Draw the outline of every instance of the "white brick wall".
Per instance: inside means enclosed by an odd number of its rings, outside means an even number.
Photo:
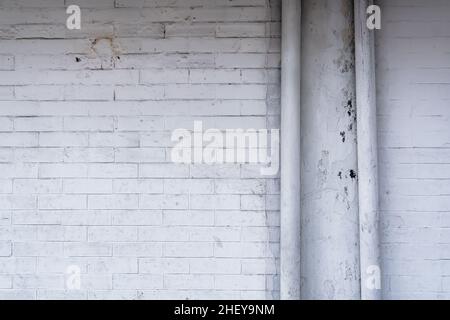
[[[377,32],[379,119],[380,167],[384,287],[384,297],[390,299],[406,298],[433,299],[450,299],[450,110],[449,105],[450,85],[450,0],[382,0],[382,30]]]
[[[69,1],[82,6],[82,31],[66,30],[65,0],[0,0],[0,216],[0,299],[47,299],[278,298],[279,180],[262,178],[257,167],[244,165],[182,166],[170,163],[170,131],[179,127],[192,128],[194,120],[203,120],[205,127],[226,128],[267,128],[279,126],[279,0],[123,0]],[[450,154],[449,147],[450,51],[449,38],[450,4],[447,0],[379,0],[383,12],[382,30],[377,32],[380,164],[383,258],[384,298],[450,298]],[[81,271],[81,290],[67,290],[67,266],[77,265]]]
[[[104,0],[100,1],[28,0],[0,0],[0,209],[0,298],[49,299],[246,298],[277,298],[279,224],[278,219],[278,180],[261,177],[256,168],[247,165],[181,166],[170,163],[170,131],[177,128],[193,128],[193,120],[203,120],[206,127],[227,128],[259,128],[278,127],[279,103],[280,0]],[[79,4],[82,10],[82,31],[68,31],[65,26],[67,4]],[[68,290],[66,269],[73,264],[81,269],[81,290]]]

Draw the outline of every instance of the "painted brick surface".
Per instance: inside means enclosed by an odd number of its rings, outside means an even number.
[[[277,298],[279,236],[278,207],[279,182],[277,178],[265,178],[257,173],[259,169],[248,165],[176,165],[170,162],[171,130],[178,128],[192,129],[194,120],[202,120],[207,127],[225,129],[279,127],[280,0],[185,0],[179,1],[157,0],[136,1],[132,0],[73,1],[55,0],[0,1],[0,236],[0,299],[77,299],[232,298]],[[79,4],[82,10],[82,30],[66,30],[66,7],[70,4]],[[81,271],[81,290],[69,290],[67,269],[75,265]]]
[[[171,131],[177,128],[192,128],[194,120],[202,120],[205,126],[223,129],[279,127],[280,0],[127,0],[73,1],[82,7],[82,31],[68,31],[65,26],[67,0],[0,0],[0,233],[0,299],[120,299],[277,298],[279,260],[279,180],[262,177],[256,167],[245,165],[175,165],[170,162]],[[449,1],[445,0],[381,0],[383,27],[377,34],[381,208],[382,212],[383,280],[384,298],[450,298],[450,192],[449,109],[450,89]],[[67,269],[76,265],[81,272],[81,290],[67,290]]]
[[[382,217],[383,271],[384,297],[388,299],[450,299],[450,271],[449,267],[450,249],[450,138],[450,110],[449,106],[450,90],[450,47],[449,36],[450,2],[437,0],[428,1],[422,0],[409,1],[393,0],[381,1],[383,22],[382,30],[377,31],[378,88],[379,108],[380,188]]]

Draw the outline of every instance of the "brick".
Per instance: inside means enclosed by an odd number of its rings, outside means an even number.
[[[107,243],[79,242],[75,242],[71,243],[64,243],[64,255],[70,257],[108,257],[112,256],[112,245]]]
[[[248,194],[252,195],[257,194],[264,194],[266,190],[265,189],[265,184],[264,180],[249,180],[237,179],[235,180],[221,179],[215,181],[215,189],[217,193],[222,194]]]
[[[11,241],[13,238],[16,242],[12,245],[15,246],[15,243],[22,241],[34,241],[37,239],[37,235],[35,226],[30,225],[24,226],[18,226],[12,225],[14,226],[8,225],[10,226],[0,226],[0,230],[1,232],[0,237],[0,241]]]
[[[88,268],[88,273],[99,274],[108,274],[119,273],[123,274],[130,273],[138,273],[138,260],[135,258],[127,258],[129,257],[119,258],[114,257],[112,258],[101,258],[89,259]]]
[[[231,210],[235,209],[239,209],[240,203],[240,197],[233,195],[190,195],[190,209],[203,209],[201,210],[209,209],[221,209],[225,210],[227,209]]]
[[[114,91],[115,96],[115,100],[133,101],[134,100],[142,101],[149,100],[161,100],[164,96],[164,87],[160,86],[146,86],[143,85],[139,86],[117,86]]]
[[[39,209],[86,209],[87,205],[87,200],[86,196],[82,195],[38,195],[38,205]]]
[[[165,225],[183,226],[210,226],[214,224],[214,211],[207,211],[203,210],[199,211],[188,210],[190,211],[182,210],[170,210],[164,211],[163,216],[163,220]]]
[[[241,261],[238,259],[223,259],[213,258],[215,259],[207,258],[197,258],[195,259],[191,259],[189,263],[191,273],[196,274],[241,274]]]
[[[206,243],[200,243],[177,242],[173,243],[166,243],[164,246],[164,257],[177,257],[181,258],[190,257],[213,257],[213,248],[212,244]]]
[[[0,193],[0,207],[3,209],[36,209],[36,197],[33,195],[1,195]]]
[[[108,131],[112,132],[114,128],[114,119],[110,117],[65,117],[64,120],[64,130],[67,131]]]
[[[70,147],[64,149],[64,162],[84,162],[89,163],[96,162],[105,163],[110,162],[114,162],[114,148],[76,148]]]
[[[13,120],[9,118],[5,118],[1,117],[0,120],[0,131],[2,132],[6,132],[13,131]]]
[[[37,257],[36,269],[37,273],[66,273],[68,268],[72,266],[75,266],[79,268],[82,274],[87,273],[87,262],[86,258],[56,257]]]
[[[0,70],[14,70],[14,56],[8,55],[0,55]]]
[[[40,86],[21,86],[15,88],[15,96],[17,100],[23,100],[30,101],[34,100],[41,101],[48,101],[55,100],[60,101],[64,100],[65,93],[64,92],[65,88],[63,86],[45,85]]]
[[[39,133],[39,146],[44,147],[84,147],[88,146],[88,136],[84,133]]]
[[[137,209],[139,205],[138,195],[88,195],[88,205],[89,209],[114,209],[118,210],[125,209]]]
[[[11,290],[0,290],[0,299],[5,300],[35,300],[36,298],[36,294],[35,290],[29,290],[31,289],[25,290],[18,289],[15,289]]]
[[[140,177],[145,178],[184,178],[189,176],[189,167],[183,165],[179,165],[167,163],[162,164],[141,164],[139,167],[139,171]]]
[[[140,242],[138,243],[125,243],[115,244],[113,249],[114,255],[120,257],[162,257],[162,244],[153,242],[151,243],[146,243]]]
[[[88,168],[88,176],[91,178],[137,178],[138,172],[138,166],[135,164],[90,164]]]
[[[209,275],[166,275],[164,278],[164,284],[165,288],[172,289],[182,290],[191,289],[214,289],[214,278]]]
[[[144,274],[148,273],[149,274],[162,274],[160,273],[169,274],[179,274],[177,273],[185,274],[189,274],[189,262],[183,259],[173,258],[144,258],[139,260],[139,272]]]
[[[35,194],[58,193],[62,192],[62,184],[60,180],[52,179],[16,179],[14,182],[14,193],[23,194],[28,194],[30,193]]]
[[[148,225],[157,226],[162,224],[162,212],[159,210],[137,210],[135,211],[127,210],[125,211],[114,211],[111,215],[112,222],[110,223],[113,225],[123,225],[144,226]]]
[[[63,126],[62,123],[62,119],[58,118],[50,117],[49,118],[43,117],[37,117],[35,118],[16,118],[14,121],[14,127],[16,131],[61,131]]]
[[[16,148],[14,151],[14,157],[15,161],[22,162],[44,163],[53,162],[62,162],[64,157],[64,150],[61,148]]]
[[[259,195],[242,195],[241,198],[241,204],[240,208],[243,210],[248,211],[252,210],[259,211],[264,210],[266,207],[266,201],[265,196]]]
[[[136,290],[94,290],[88,292],[88,300],[135,300],[138,298]]]
[[[246,259],[242,261],[242,274],[251,275],[256,274],[265,275],[269,274],[274,275],[279,273],[279,261],[270,259],[263,259],[263,261],[260,259]]]
[[[265,290],[266,287],[265,276],[257,275],[249,275],[251,276],[243,275],[215,275],[215,284],[217,289],[228,290]]]
[[[223,243],[214,247],[214,253],[216,257],[239,257],[246,258],[267,257],[269,253],[268,246],[264,243],[235,243],[229,242],[231,243]]]
[[[15,288],[22,289],[34,289],[38,288],[59,289],[64,289],[64,275],[19,275],[14,276],[13,280]]]
[[[190,232],[190,240],[195,241],[203,242],[211,241],[215,241],[218,243],[234,241],[240,241],[241,237],[241,228],[219,227],[193,227]]]
[[[173,210],[180,209],[187,209],[189,205],[189,199],[187,195],[142,195],[140,198],[140,208],[147,209],[169,209]]]
[[[157,179],[115,179],[113,183],[113,189],[114,193],[133,194],[162,194],[164,190],[163,180]]]
[[[234,23],[232,24],[219,24],[216,29],[216,35],[219,37],[264,37],[266,34],[266,23]]]
[[[93,133],[89,135],[89,146],[92,147],[139,147],[139,135],[131,133]]]
[[[164,123],[163,118],[159,117],[150,117],[122,117],[118,118],[118,122],[117,127],[118,131],[147,131],[162,130],[164,127]]]
[[[168,194],[210,194],[214,193],[214,181],[210,179],[164,179],[164,192]]]
[[[185,228],[169,226],[170,227],[139,227],[139,241],[155,241],[159,242],[188,241],[189,239],[189,230]]]
[[[142,70],[140,74],[140,80],[142,84],[153,84],[174,83],[187,83],[189,74],[188,75],[188,70],[176,69],[154,69],[150,70]]]
[[[30,225],[57,225],[61,224],[62,220],[61,216],[55,212],[49,211],[38,211],[40,212],[25,210],[23,211],[14,211],[12,216],[15,225],[21,225],[25,226]]]
[[[63,253],[63,244],[55,242],[15,242],[13,246],[14,256],[19,257],[38,257],[42,256],[44,257],[57,256],[61,256]]]
[[[17,164],[0,164],[0,169],[2,173],[3,171],[2,178],[37,178],[38,176],[38,166],[35,164],[19,163]]]
[[[69,242],[76,241],[86,241],[87,237],[86,227],[72,226],[39,226],[37,229],[37,239],[40,241],[65,241]]]
[[[0,99],[5,100],[14,100],[16,95],[15,92],[15,88],[10,86],[3,86],[1,87],[0,88]]]
[[[121,148],[116,150],[115,154],[116,162],[141,163],[157,163],[164,162],[166,157],[166,151],[162,148]]]
[[[101,227],[93,226],[95,227],[90,227],[88,233],[88,237],[89,241],[96,242],[101,242],[122,241],[130,241],[137,240],[137,227],[119,227],[115,226]]]
[[[70,291],[58,289],[53,289],[49,290],[43,289],[39,289],[36,291],[37,295],[37,300],[83,300],[87,299],[87,293],[88,292],[79,290],[80,291]],[[85,283],[84,281],[83,284]]]
[[[201,70],[199,69],[197,70],[191,70],[189,75],[189,79],[190,83],[207,83],[212,84],[233,83],[240,83],[241,79],[241,74],[239,70],[235,70],[205,69]]]
[[[0,257],[10,257],[12,254],[12,243],[8,241],[4,242],[5,241],[1,241],[0,244]],[[1,280],[0,282],[1,284]]]
[[[0,211],[0,226],[12,225],[11,224],[12,215],[11,211]]]
[[[63,183],[63,189],[65,193],[70,194],[108,194],[112,193],[112,180],[108,179],[65,179]]]
[[[57,164],[40,164],[39,169],[39,178],[83,178],[87,176],[88,167],[84,164],[67,164],[59,163]]]
[[[38,134],[36,133],[0,133],[0,147],[34,147],[38,146]]]
[[[31,274],[36,272],[36,258],[32,257],[20,258],[22,257],[0,257],[0,268],[3,273],[10,274]]]

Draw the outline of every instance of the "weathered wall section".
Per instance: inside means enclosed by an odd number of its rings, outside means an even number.
[[[0,0],[0,299],[15,298],[31,299],[64,298],[96,299],[179,298],[278,298],[279,187],[277,179],[264,179],[257,168],[245,165],[201,166],[175,166],[170,161],[170,132],[176,128],[193,128],[193,120],[203,120],[210,128],[256,128],[279,127],[279,0],[75,0]],[[383,289],[385,298],[450,298],[450,170],[449,163],[450,3],[446,0],[382,0],[382,29],[377,31],[380,185],[382,223]],[[82,31],[67,31],[65,7],[76,3],[82,7]],[[68,290],[66,273],[71,265],[81,270],[81,290]]]
[[[31,299],[64,298],[94,299],[203,298],[278,298],[279,213],[279,180],[260,176],[259,167],[244,165],[175,165],[170,162],[171,132],[177,128],[192,129],[194,120],[203,120],[205,126],[222,129],[279,127],[279,1],[259,0],[98,0],[94,1],[34,0],[1,0],[0,9],[0,299],[14,298]],[[82,10],[82,31],[67,31],[65,9],[68,4],[78,4]],[[81,272],[81,290],[68,290],[66,273],[69,266],[77,266]]]
[[[450,92],[450,2],[445,0],[416,1],[384,0],[379,2],[383,10],[382,30],[376,32],[378,45],[377,55],[378,67],[377,71],[379,128],[380,191],[382,226],[384,298],[450,298],[450,110],[449,106]]]
[[[357,174],[356,116],[355,103],[355,61],[354,52],[353,1],[343,0],[307,0],[303,2],[302,40],[301,139],[302,147],[301,188],[302,196],[301,225],[301,274],[302,280],[301,297],[305,299],[360,299],[360,289]]]

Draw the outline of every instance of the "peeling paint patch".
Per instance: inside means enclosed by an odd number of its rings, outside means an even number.
[[[92,40],[91,41],[90,49],[91,51],[91,56],[117,56],[123,53],[120,47],[116,42],[114,37],[107,36],[109,37],[99,37]]]

